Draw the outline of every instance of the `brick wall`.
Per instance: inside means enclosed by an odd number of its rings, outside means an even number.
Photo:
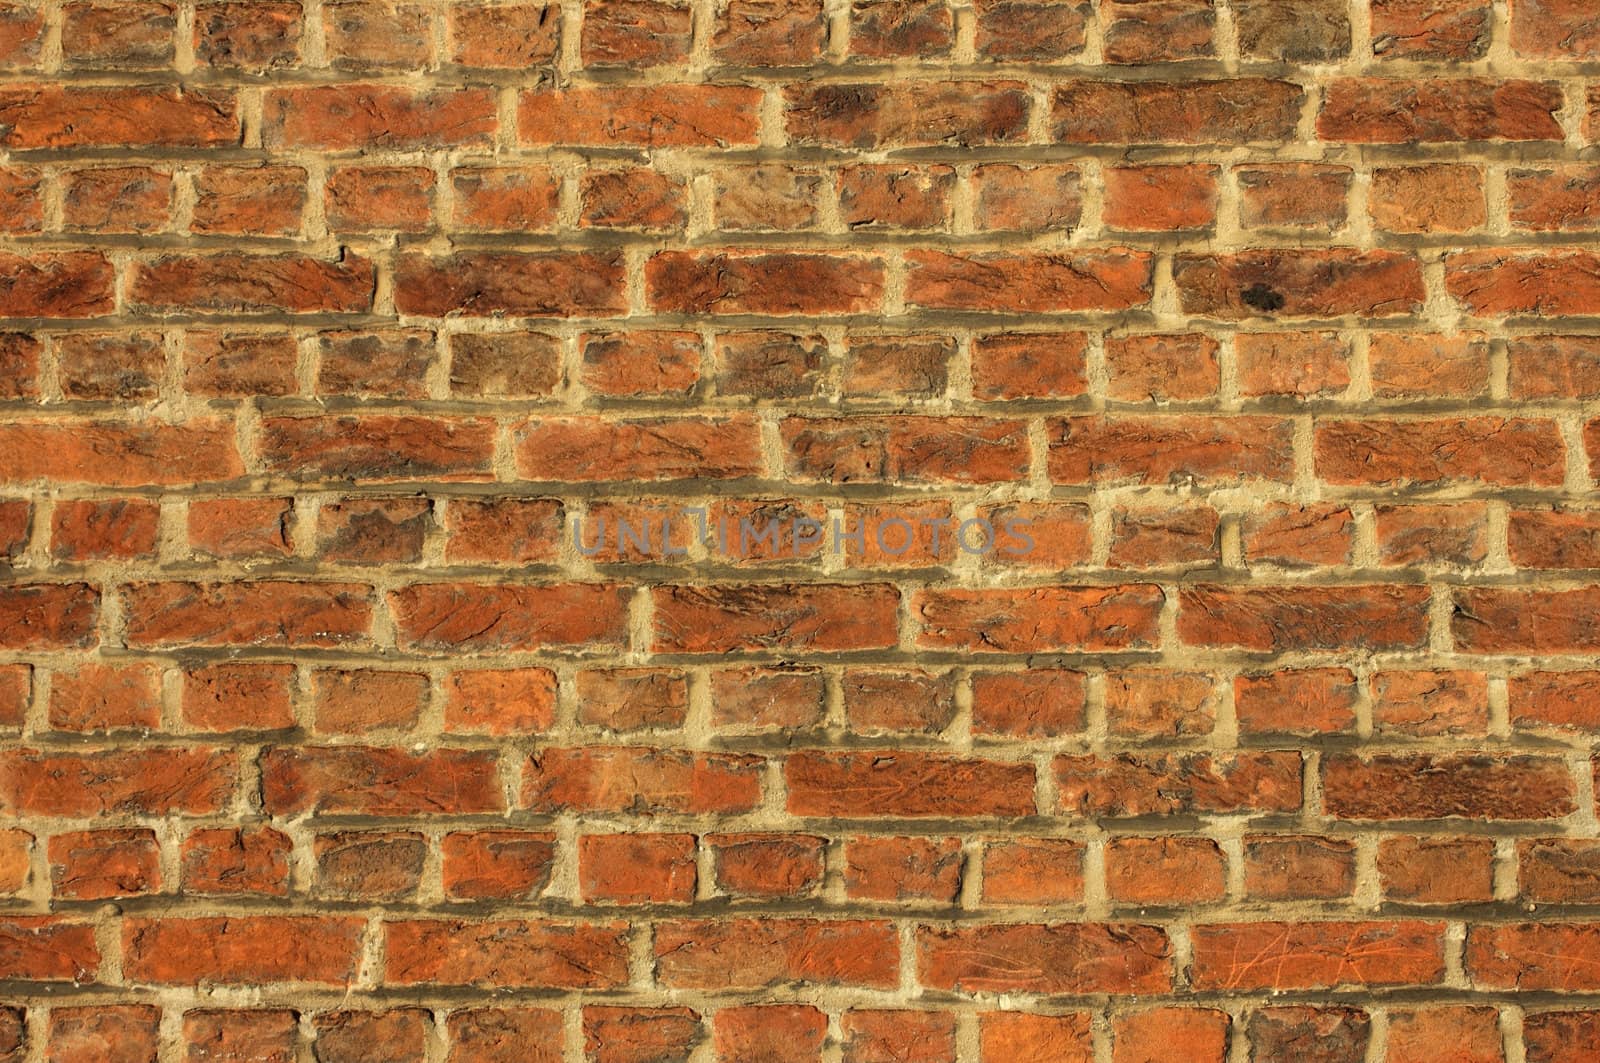
[[[430,0],[19,0],[0,15],[0,837],[0,1058],[10,1063],[810,1063],[1090,1061],[1097,1063],[1573,1063],[1600,1058],[1600,837],[1592,756],[1600,719],[1600,510],[1591,507],[1600,448],[1600,17],[1586,0],[564,0],[558,5]]]

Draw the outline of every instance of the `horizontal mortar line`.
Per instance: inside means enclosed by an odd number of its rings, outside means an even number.
[[[841,233],[821,231],[745,232],[726,230],[690,235],[683,231],[646,231],[571,229],[549,232],[478,232],[443,226],[402,232],[365,230],[337,231],[318,238],[236,236],[225,234],[161,232],[146,235],[63,230],[39,233],[7,233],[0,246],[18,253],[123,251],[139,255],[132,262],[154,261],[172,253],[264,255],[299,254],[322,259],[345,249],[375,259],[407,254],[525,253],[647,251],[653,254],[686,251],[780,251],[788,253],[855,253],[872,257],[888,251],[929,251],[1062,257],[1111,251],[1213,257],[1256,251],[1277,250],[1314,256],[1329,251],[1382,251],[1457,254],[1486,249],[1520,253],[1591,249],[1600,237],[1600,229],[1506,234],[1482,233],[1447,237],[1379,233],[1366,240],[1352,233],[1332,236],[1308,247],[1304,231],[1262,231],[1220,242],[1209,228],[1166,232],[1101,232],[1081,242],[1070,228],[1028,235],[999,229],[971,233],[859,230]],[[441,239],[451,242],[448,251],[440,252],[434,245]]]
[[[1104,914],[1087,915],[1084,900],[1034,904],[1006,904],[998,912],[939,905],[854,899],[835,901],[816,897],[764,900],[723,897],[681,903],[583,904],[552,898],[421,902],[402,899],[349,899],[300,893],[288,897],[256,900],[162,894],[116,897],[119,916],[189,918],[371,915],[387,922],[450,920],[486,921],[624,921],[642,927],[688,921],[739,919],[817,919],[825,921],[871,920],[937,927],[999,926],[1043,922],[1093,926],[1114,923],[1203,926],[1266,921],[1305,923],[1355,921],[1464,921],[1470,926],[1494,927],[1533,921],[1552,926],[1600,916],[1600,904],[1542,904],[1533,912],[1520,901],[1468,903],[1446,907],[1410,904],[1365,908],[1352,899],[1306,898],[1204,902],[1171,905],[1112,901]],[[49,914],[68,918],[104,915],[106,900],[53,899]],[[0,912],[0,920],[43,913],[19,909]],[[1018,836],[997,836],[986,841],[1006,841]]]
[[[898,314],[849,313],[808,315],[794,314],[641,313],[609,316],[497,314],[422,316],[404,314],[391,316],[367,312],[294,314],[275,310],[198,313],[123,314],[84,318],[0,318],[0,326],[10,330],[102,331],[109,328],[208,326],[256,327],[261,326],[332,327],[456,325],[484,324],[601,329],[620,327],[692,330],[701,327],[748,328],[842,327],[874,330],[954,328],[985,329],[1014,328],[1037,333],[1064,326],[1098,329],[1176,327],[1237,331],[1279,332],[1289,330],[1383,329],[1439,332],[1439,323],[1424,315],[1393,315],[1369,319],[1358,315],[1221,318],[1179,315],[1186,325],[1174,327],[1143,305],[1126,310],[986,311],[924,309]],[[1521,316],[1465,318],[1455,327],[1465,330],[1501,328],[1533,332],[1559,330],[1600,331],[1600,315]]]
[[[962,81],[1041,81],[1148,82],[1265,79],[1311,85],[1352,78],[1402,81],[1423,78],[1511,80],[1567,80],[1600,74],[1600,62],[1515,56],[1510,62],[1490,57],[1467,61],[1382,59],[1367,61],[1357,56],[1336,57],[1314,65],[1243,57],[1233,62],[1210,58],[1124,63],[995,60],[963,61],[937,57],[888,60],[856,56],[792,64],[715,64],[694,70],[667,63],[636,68],[594,62],[560,74],[563,88],[721,84],[739,79],[807,85],[854,81],[882,82],[886,74],[919,82]],[[131,67],[68,61],[58,70],[13,69],[0,80],[0,86],[37,84],[42,78],[72,86],[190,86],[198,88],[357,85],[426,86],[438,88],[520,86],[550,94],[556,90],[544,87],[559,75],[554,61],[513,70],[436,62],[421,70],[351,69],[302,63],[278,67],[264,75],[203,66],[181,73],[168,63],[150,62]]]
[[[13,164],[46,164],[115,160],[128,163],[294,161],[302,157],[341,161],[368,162],[450,157],[465,165],[494,161],[523,162],[555,159],[630,161],[670,171],[682,160],[704,158],[721,168],[750,164],[811,165],[868,161],[916,161],[951,164],[1070,162],[1089,159],[1133,164],[1152,161],[1282,162],[1286,149],[1316,157],[1293,161],[1380,163],[1414,161],[1442,161],[1486,164],[1525,162],[1592,162],[1600,158],[1600,145],[1573,146],[1563,141],[1504,141],[1458,140],[1388,143],[1293,138],[1286,140],[1234,142],[1153,143],[1138,141],[1071,142],[1049,140],[970,144],[885,143],[859,147],[798,142],[781,145],[712,145],[585,144],[577,142],[521,142],[500,155],[487,139],[435,145],[375,144],[357,146],[305,144],[246,147],[240,141],[214,145],[146,145],[47,147],[0,146],[0,153]]]

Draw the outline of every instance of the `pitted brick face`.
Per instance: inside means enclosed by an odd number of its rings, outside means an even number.
[[[1600,8],[1584,0],[0,0],[0,983],[0,1063],[1146,1063],[1571,1062],[1600,1058],[1600,767],[1600,163]]]

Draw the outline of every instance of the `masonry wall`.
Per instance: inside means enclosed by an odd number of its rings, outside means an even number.
[[[1592,758],[1600,725],[1600,511],[1592,507],[1600,440],[1600,18],[1589,0],[976,0],[474,3],[451,0],[0,2],[0,891],[0,1058],[12,1063],[1169,1061],[1563,1063],[1600,1059],[1600,838]]]

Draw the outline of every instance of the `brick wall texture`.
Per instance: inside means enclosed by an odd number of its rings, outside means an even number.
[[[0,0],[0,1059],[7,1063],[1591,1063],[1600,1057],[1600,505],[1600,7],[1573,0]]]

